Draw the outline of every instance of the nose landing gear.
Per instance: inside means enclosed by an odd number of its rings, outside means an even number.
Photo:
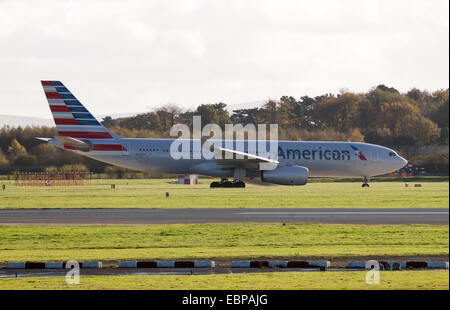
[[[369,187],[368,181],[369,183],[369,177],[364,177],[363,181],[364,183],[363,182],[362,187]]]

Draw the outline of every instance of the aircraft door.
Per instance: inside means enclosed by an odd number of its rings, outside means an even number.
[[[121,143],[123,147],[122,148],[121,155],[123,156],[128,155],[130,154],[132,150],[130,148],[130,143],[126,142],[127,141],[122,141],[122,143]]]

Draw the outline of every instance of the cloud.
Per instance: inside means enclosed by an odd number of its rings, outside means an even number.
[[[222,101],[231,105],[285,95],[317,95],[327,92],[338,92],[341,87],[355,91],[365,91],[381,82],[404,91],[413,86],[432,90],[448,86],[449,49],[448,0],[403,0],[393,1],[381,0],[320,0],[316,1],[282,0],[258,0],[239,1],[235,0],[125,1],[48,1],[0,0],[0,89],[1,114],[30,114],[48,118],[48,108],[39,83],[39,79],[60,79],[95,113],[100,114],[141,111],[171,102],[187,108],[200,104]]]

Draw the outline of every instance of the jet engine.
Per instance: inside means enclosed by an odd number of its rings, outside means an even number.
[[[265,170],[261,172],[261,180],[264,182],[282,185],[305,185],[309,176],[309,172],[308,168],[301,166],[279,166],[272,170]]]

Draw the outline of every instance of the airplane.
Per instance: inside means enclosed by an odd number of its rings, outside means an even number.
[[[51,138],[38,138],[59,148],[77,153],[105,163],[147,173],[192,174],[220,177],[221,181],[211,183],[210,188],[225,187],[245,187],[244,179],[258,178],[264,183],[284,185],[305,185],[310,177],[352,178],[359,177],[363,179],[362,187],[369,187],[369,177],[385,174],[403,168],[408,162],[393,150],[379,145],[357,142],[295,141],[278,141],[277,160],[263,155],[257,152],[249,152],[249,141],[244,141],[244,151],[237,148],[239,141],[231,141],[232,148],[225,140],[218,143],[211,141],[201,141],[203,147],[208,147],[214,154],[221,153],[229,156],[208,159],[201,155],[178,159],[171,157],[171,146],[176,139],[123,138],[111,132],[100,124],[95,118],[60,81],[41,81],[51,111],[56,125],[58,136]],[[188,139],[190,156],[195,151],[195,139]],[[271,164],[273,168],[261,170],[261,164]]]

